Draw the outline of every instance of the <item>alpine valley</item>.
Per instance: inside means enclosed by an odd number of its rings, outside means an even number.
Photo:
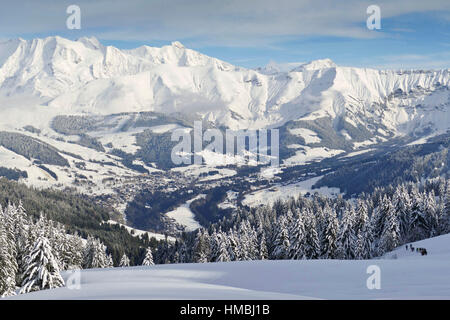
[[[245,69],[186,48],[179,41],[160,48],[144,46],[129,51],[102,45],[96,38],[83,38],[73,41],[59,37],[28,40],[18,39],[0,42],[0,175],[40,190],[51,188],[80,196],[114,212],[114,219],[102,222],[125,224],[133,234],[138,229],[176,237],[182,230],[191,231],[230,216],[236,208],[253,207],[302,194],[311,195],[316,192],[350,199],[388,185],[449,176],[450,110],[450,70],[378,70],[339,66],[329,59],[318,60],[303,64],[287,72],[271,68]],[[174,129],[193,129],[194,121],[202,121],[203,129],[214,128],[219,130],[278,129],[280,138],[280,166],[276,168],[254,164],[241,165],[228,158],[227,164],[216,160],[219,154],[206,150],[201,151],[203,165],[175,165],[171,160],[172,149],[179,142],[170,140]]]

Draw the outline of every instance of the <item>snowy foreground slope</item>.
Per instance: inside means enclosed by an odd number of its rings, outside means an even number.
[[[49,290],[13,297],[17,299],[317,299],[450,299],[450,234],[416,242],[412,246],[427,248],[428,256],[422,256],[416,252],[406,251],[404,245],[380,259],[353,261],[325,260],[295,261],[257,261],[222,263],[163,265],[148,267],[140,267],[105,269],[82,270],[80,290],[64,288]],[[366,285],[367,278],[371,275],[365,272],[370,265],[378,265],[381,270],[381,289],[369,290]]]

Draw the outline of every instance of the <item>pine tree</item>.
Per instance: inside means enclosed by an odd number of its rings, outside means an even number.
[[[230,261],[237,261],[239,256],[238,249],[238,243],[239,239],[237,238],[235,230],[232,228],[231,230],[230,228],[228,235],[229,245],[228,250],[228,254],[230,258]]]
[[[242,260],[254,260],[258,259],[259,253],[258,246],[259,246],[258,242],[258,238],[256,230],[253,228],[248,220],[244,220],[241,224],[242,230],[240,231],[241,243],[245,243],[245,248],[246,254],[244,259]]]
[[[231,261],[230,257],[228,253],[228,240],[226,236],[227,235],[222,232],[217,233],[218,241],[218,252],[216,261],[219,262],[226,262]]]
[[[90,268],[105,268],[109,267],[109,260],[107,256],[106,247],[98,240],[94,238],[89,236],[87,242],[84,252],[83,261],[83,268],[87,269]]]
[[[434,190],[432,190],[425,196],[424,219],[426,221],[427,229],[427,233],[424,237],[433,237],[437,235],[438,235],[438,228],[439,230],[438,222],[439,218],[438,217],[438,210],[437,205],[435,199],[435,195]]]
[[[443,232],[441,233],[449,233],[450,231],[450,180],[448,180],[446,184],[447,185],[446,189],[445,198],[444,212],[442,220],[443,220]]]
[[[72,260],[75,259],[81,255],[80,251],[73,252],[77,249],[72,246],[76,245],[75,241],[70,241],[65,229],[62,225],[58,224],[54,227],[51,223],[51,228],[49,234],[49,241],[52,247],[52,251],[58,261],[61,270],[66,270],[70,268],[74,268],[77,269],[77,267],[72,265]]]
[[[379,252],[380,254],[391,251],[395,248],[400,244],[400,240],[401,234],[400,236],[399,220],[389,198],[385,197],[382,204],[382,211],[385,216],[385,223],[381,237],[380,242]]]
[[[0,206],[0,297],[10,296],[15,294],[15,284],[16,274],[17,268],[14,262],[14,256],[11,254],[12,250],[10,247],[10,244],[7,238],[7,234],[2,210]]]
[[[113,268],[114,266],[114,264],[113,259],[111,254],[107,254],[107,263],[106,268]]]
[[[259,244],[259,254],[258,259],[261,260],[267,260],[269,255],[268,256],[268,252],[265,235],[264,234],[260,237]]]
[[[239,226],[238,233],[239,237],[238,246],[238,251],[237,249],[238,255],[238,259],[239,261],[243,261],[250,260],[249,249],[248,235],[247,220],[242,220]]]
[[[216,262],[218,258],[220,249],[220,240],[217,232],[214,229],[214,231],[210,238],[210,259],[208,259],[212,262]]]
[[[127,256],[126,254],[123,254],[122,258],[121,258],[119,266],[122,267],[129,267],[130,265],[130,260]]]
[[[194,262],[201,263],[205,263],[209,261],[210,251],[210,241],[208,232],[204,229],[202,228],[198,230],[194,243],[193,254],[194,258]]]
[[[64,286],[64,281],[59,272],[58,262],[52,252],[52,249],[47,238],[43,236],[39,236],[36,241],[33,249],[26,258],[26,263],[27,267],[25,271],[23,283],[20,292],[23,293],[45,289],[50,289]]]
[[[317,229],[316,216],[309,210],[304,210],[303,214],[305,223],[305,243],[304,248],[305,258],[310,259],[317,259],[321,256],[321,251],[319,235]]]
[[[289,257],[290,244],[289,239],[289,234],[288,230],[287,219],[285,215],[281,215],[278,220],[276,235],[274,246],[273,259],[288,259]]]
[[[13,225],[15,244],[15,257],[17,267],[16,278],[16,285],[20,285],[24,279],[22,277],[25,270],[25,260],[27,252],[28,242],[27,236],[28,234],[27,229],[29,229],[29,224],[31,224],[27,218],[25,210],[22,205],[20,200],[18,206],[15,207],[14,214]]]
[[[393,198],[393,206],[399,219],[399,223],[401,239],[402,243],[408,242],[411,232],[411,223],[412,225],[411,216],[411,211],[412,203],[408,193],[404,185],[400,185],[402,186],[397,187],[394,193]]]
[[[83,262],[83,252],[84,248],[82,240],[79,236],[66,234],[64,238],[64,243],[60,246],[61,254],[64,262],[65,268],[69,270],[74,269],[81,269]]]
[[[427,222],[424,216],[425,208],[425,199],[423,198],[423,194],[419,192],[416,188],[413,188],[411,197],[412,201],[411,210],[411,236],[410,241],[417,241],[425,238],[426,234],[428,233]]]
[[[17,209],[13,204],[8,204],[7,208],[3,212],[2,219],[3,221],[5,238],[7,242],[9,254],[11,254],[14,271],[16,274],[18,271],[17,256],[18,258],[17,243],[17,236],[15,232],[15,222],[17,215]]]
[[[180,263],[184,263],[189,262],[188,252],[188,248],[187,247],[186,242],[183,241],[179,249],[179,259]]]
[[[352,207],[349,209],[345,210],[342,219],[338,237],[339,247],[339,258],[344,259],[354,259],[356,255],[355,252],[357,238],[357,234],[355,234],[355,230],[357,229],[355,225],[355,213]]]
[[[356,242],[355,251],[355,259],[359,260],[364,259],[365,259],[367,255],[367,251],[365,247],[365,243],[363,233],[361,232],[359,233],[358,233]]]
[[[367,225],[369,221],[368,210],[367,202],[360,199],[358,199],[356,207],[354,229],[355,234],[359,234]]]
[[[325,244],[325,235],[327,227],[327,218],[325,213],[329,208],[328,203],[322,208],[320,204],[317,203],[316,199],[314,199],[313,204],[313,210],[307,210],[308,219],[307,222],[315,225],[315,229],[317,233],[320,251],[317,257],[322,256],[324,244]],[[306,229],[309,235],[310,231],[308,226]],[[310,255],[308,253],[308,257],[312,259]]]
[[[239,261],[251,260],[255,259],[258,255],[258,249],[257,236],[256,232],[250,225],[249,220],[244,220],[240,222],[239,231],[239,239],[237,249],[237,257]]]
[[[292,229],[290,232],[290,249],[289,258],[294,259],[303,259],[305,256],[305,248],[306,236],[305,227],[302,215],[298,215],[295,221]]]
[[[373,210],[373,212],[371,218],[371,226],[374,237],[374,239],[378,239],[375,241],[376,248],[378,245],[378,243],[384,228],[386,216],[384,211],[383,210],[383,204],[384,198],[380,195],[377,201],[378,204],[377,204]]]
[[[322,257],[326,259],[334,259],[338,258],[339,250],[340,250],[339,245],[338,239],[339,227],[339,222],[336,216],[336,212],[333,209],[329,208],[326,210],[324,210],[325,217],[327,221],[327,227],[325,231],[325,234],[323,246],[323,252]]]
[[[268,251],[266,242],[266,238],[264,229],[261,223],[260,223],[258,227],[257,237],[259,246],[258,247],[258,260],[267,260],[268,258]]]
[[[142,265],[145,266],[149,266],[154,265],[153,257],[151,248],[149,246],[146,250],[145,258],[144,259]]]

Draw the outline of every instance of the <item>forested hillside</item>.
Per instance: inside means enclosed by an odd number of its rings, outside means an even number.
[[[86,239],[90,236],[100,239],[105,244],[112,256],[114,262],[117,266],[124,252],[128,255],[133,263],[138,263],[142,258],[144,254],[144,248],[150,245],[156,246],[156,239],[149,239],[146,234],[139,237],[131,235],[125,228],[115,224],[104,223],[113,218],[119,218],[118,213],[112,208],[105,208],[97,204],[84,196],[78,195],[71,192],[65,192],[47,189],[41,190],[30,188],[20,183],[14,181],[10,181],[4,178],[0,178],[0,205],[6,208],[8,204],[17,204],[21,203],[27,215],[36,221],[42,215],[51,220],[60,223],[65,226],[68,232],[72,234],[77,234]]]
[[[59,287],[65,285],[59,271],[95,268],[106,268],[115,266],[130,266],[130,260],[126,253],[122,255],[119,263],[115,264],[111,252],[99,239],[89,236],[85,239],[76,234],[70,234],[66,228],[61,224],[48,219],[42,214],[37,221],[26,214],[26,210],[20,205],[8,204],[4,209],[0,207],[0,296],[6,296]],[[146,264],[153,264],[151,248],[147,246],[147,250],[143,249],[145,256],[142,258]]]

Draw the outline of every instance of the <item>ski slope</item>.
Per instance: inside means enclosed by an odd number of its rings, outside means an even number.
[[[79,290],[64,288],[43,291],[12,297],[12,299],[196,299],[382,299],[450,299],[450,234],[417,242],[412,246],[427,248],[428,256],[422,256],[418,253],[405,250],[405,245],[379,259],[351,261],[330,260],[276,261],[255,261],[220,263],[161,265],[146,267],[139,267],[85,270],[81,272],[81,284]],[[381,288],[369,290],[366,284],[369,275],[366,271],[369,265],[379,266],[381,273]],[[67,280],[68,274],[63,276]]]

